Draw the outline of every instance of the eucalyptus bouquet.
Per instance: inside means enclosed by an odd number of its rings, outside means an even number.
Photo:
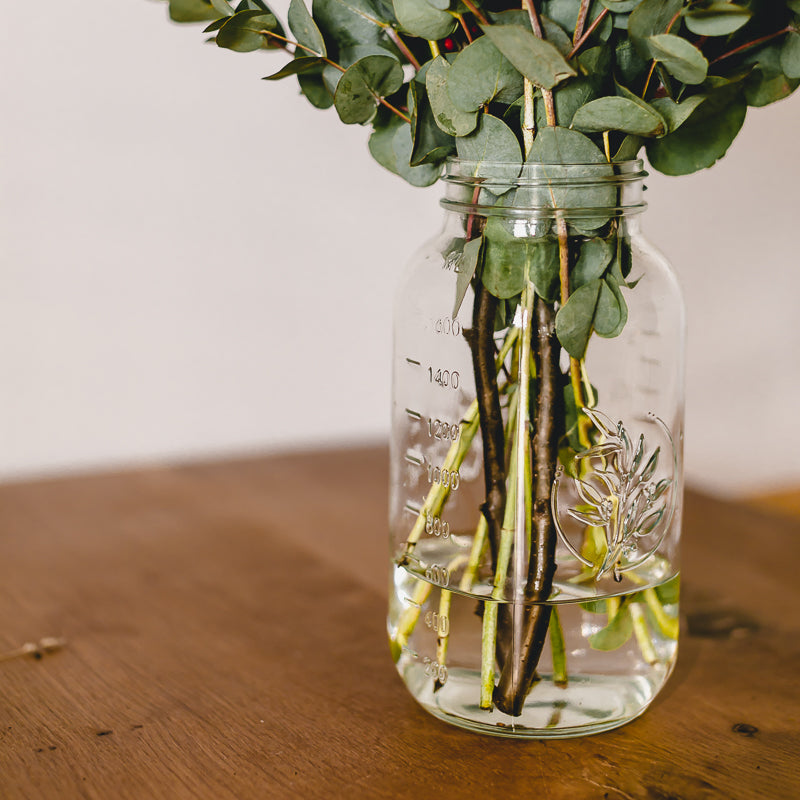
[[[434,696],[453,674],[447,655],[454,624],[453,597],[482,598],[475,615],[480,627],[480,690],[474,707],[516,719],[539,680],[546,641],[550,641],[551,683],[564,688],[570,679],[564,630],[553,597],[555,569],[565,573],[559,591],[596,584],[577,606],[606,620],[588,636],[588,647],[603,651],[619,648],[633,636],[647,664],[659,661],[659,642],[677,639],[677,572],[656,556],[679,502],[676,470],[662,474],[666,448],[654,447],[602,413],[586,357],[591,341],[620,338],[628,323],[628,300],[637,285],[631,236],[619,213],[576,219],[567,212],[576,191],[560,172],[600,195],[594,206],[621,206],[622,184],[636,177],[628,165],[644,151],[655,170],[678,176],[710,166],[723,156],[742,127],[748,107],[779,101],[800,85],[800,0],[523,0],[519,8],[507,0],[331,0],[290,0],[286,28],[263,0],[168,0],[172,20],[206,22],[218,46],[238,51],[272,50],[285,58],[266,80],[295,78],[303,95],[318,109],[333,107],[344,124],[370,125],[369,151],[380,164],[416,186],[431,185],[448,170],[448,181],[468,187],[463,224],[441,253],[444,265],[457,264],[453,313],[434,322],[468,344],[475,395],[454,420],[426,417],[405,407],[414,425],[448,450],[442,463],[419,457],[414,467],[430,484],[420,506],[408,502],[397,513],[412,513],[393,555],[397,569],[417,579],[403,585],[391,616],[390,635],[395,660],[412,674],[417,664],[433,685],[424,703],[436,713]],[[480,442],[483,489],[479,518],[460,525],[473,531],[444,561],[424,558],[429,543],[459,538],[444,511],[458,512],[456,494],[473,442]],[[509,208],[532,198],[553,211],[545,224],[520,235]],[[526,572],[522,599],[510,597],[507,585],[512,563]],[[428,366],[430,384],[453,389],[459,373]],[[422,658],[420,629],[435,635],[435,650]],[[563,495],[577,536],[564,530],[559,504]],[[572,572],[555,562],[558,543],[572,560]],[[433,611],[431,591],[439,586],[439,606]],[[403,457],[415,463],[412,446]]]

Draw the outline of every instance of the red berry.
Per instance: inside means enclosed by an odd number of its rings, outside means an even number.
[[[455,50],[455,44],[453,39],[448,37],[443,42],[443,48],[449,52]]]

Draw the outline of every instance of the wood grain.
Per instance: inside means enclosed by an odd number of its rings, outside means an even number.
[[[642,718],[616,731],[576,741],[520,742],[481,737],[440,723],[423,712],[405,692],[389,658],[385,632],[386,558],[386,452],[380,448],[323,452],[0,486],[0,652],[46,636],[64,636],[68,646],[39,660],[29,657],[0,662],[0,798],[499,798],[666,800],[797,798],[800,767],[800,634],[797,565],[800,558],[800,522],[691,494],[687,497],[682,641],[679,665],[667,688]]]

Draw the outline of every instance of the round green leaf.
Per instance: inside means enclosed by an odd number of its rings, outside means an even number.
[[[513,180],[518,176],[522,161],[522,155],[519,143],[513,131],[501,119],[485,113],[480,116],[478,127],[473,133],[456,139],[456,145],[459,158],[475,162],[475,176],[487,176],[501,180]],[[504,165],[501,168],[494,167],[487,171],[483,166],[486,161]]]
[[[781,49],[780,62],[782,72],[790,79],[796,79],[800,78],[800,33],[794,32],[790,32],[787,36]]]
[[[216,19],[219,15],[208,0],[169,0],[169,15],[172,20],[176,22],[197,22]]]
[[[594,326],[597,334],[606,338],[612,338],[618,336],[623,330],[628,318],[628,308],[619,284],[612,276],[608,275],[602,280],[606,289],[602,289],[598,303],[598,312],[601,306],[601,301],[604,296],[604,291],[609,290],[615,297],[612,311],[610,306],[608,312],[599,323],[596,311]],[[618,323],[613,327],[611,316],[612,312]]]
[[[300,89],[302,93],[315,108],[324,109],[330,108],[333,104],[333,94],[329,89],[322,76],[322,70],[318,68],[307,72],[301,72],[297,74],[298,82]]]
[[[411,123],[413,146],[410,162],[414,167],[424,163],[440,163],[454,150],[453,138],[441,130],[434,118],[424,85],[412,80],[409,85],[408,98],[408,107]]]
[[[348,66],[358,60],[358,56],[354,58],[347,57],[346,53],[352,49],[386,44],[388,40],[384,29],[386,21],[379,18],[377,4],[373,4],[368,0],[313,0],[312,12],[314,20],[326,42],[336,45],[339,52],[337,61],[343,66]]]
[[[451,68],[447,60],[440,56],[430,63],[425,76],[425,82],[428,96],[433,114],[437,124],[443,131],[453,136],[465,136],[474,130],[478,122],[478,111],[462,111],[453,103],[447,90],[448,75]]]
[[[327,52],[324,40],[320,31],[302,0],[291,0],[288,12],[288,24],[298,43],[319,56],[326,56]],[[310,55],[309,51],[305,51],[304,55]]]
[[[540,129],[528,154],[527,163],[547,165],[569,165],[569,178],[572,183],[583,174],[596,183],[598,172],[596,166],[582,169],[580,165],[590,165],[607,164],[605,155],[588,137],[574,130],[555,126]],[[596,209],[603,209],[615,205],[615,190],[613,186],[600,184],[592,188],[556,184],[552,187],[546,186],[517,190],[518,203],[534,207],[567,209],[565,210],[591,209],[592,218],[580,218],[581,227],[587,230],[595,229],[603,225],[607,218],[600,214],[596,214]],[[564,177],[564,170],[553,169],[553,178]],[[609,175],[613,174],[609,165]]]
[[[669,132],[673,132],[679,128],[691,115],[706,98],[704,94],[694,95],[679,103],[677,103],[669,97],[659,98],[651,101],[651,105],[666,120]]]
[[[452,64],[447,79],[447,90],[453,104],[462,111],[473,112],[492,100],[509,104],[513,102],[523,94],[523,78],[514,66],[504,57],[487,36],[481,36],[461,51]]]
[[[412,185],[421,187],[428,186],[436,182],[441,174],[441,164],[424,164],[417,166],[411,166],[410,161],[413,147],[410,126],[399,118],[393,117],[399,122],[392,140],[392,147],[394,151],[396,162],[396,170],[399,175]]]
[[[600,132],[613,130],[643,136],[657,136],[666,133],[666,123],[660,114],[645,103],[636,101],[623,97],[608,96],[599,98],[588,103],[577,110],[572,122],[573,128],[588,132]]]
[[[604,337],[612,336],[617,329],[622,319],[622,311],[617,296],[606,281],[600,281],[600,288],[593,321],[593,327],[597,334]]]
[[[603,651],[610,651],[618,649],[629,640],[633,632],[633,623],[628,606],[620,607],[613,619],[606,627],[589,636],[588,641],[592,649]]]
[[[429,186],[437,180],[441,171],[440,166],[427,164],[412,168],[409,163],[412,149],[411,134],[409,124],[393,115],[387,121],[377,124],[369,139],[368,147],[371,154],[382,166],[401,177],[413,186]]]
[[[453,15],[434,7],[425,0],[392,0],[396,17],[404,31],[414,36],[429,40],[437,40],[448,36],[456,29],[457,21]]]
[[[601,277],[610,263],[614,254],[612,246],[602,238],[596,237],[583,243],[580,250],[580,254],[570,274],[570,285],[573,291]]]
[[[671,175],[684,175],[711,166],[725,154],[743,125],[747,109],[745,101],[739,96],[723,105],[712,95],[698,109],[678,130],[660,139],[651,140],[647,146],[647,155],[652,166],[659,171]]]
[[[245,10],[237,13],[226,20],[217,33],[216,42],[219,47],[240,52],[251,52],[268,46],[268,38],[263,31],[275,32],[282,34],[282,28],[273,14],[261,11]]]
[[[392,94],[403,85],[403,74],[401,64],[392,56],[372,55],[361,59],[347,69],[338,82],[334,96],[334,104],[342,122],[349,124],[369,122],[376,110],[379,98]]]
[[[577,74],[553,45],[537,37],[527,28],[512,24],[482,26],[483,31],[502,54],[524,76],[537,86],[550,89],[565,79]]]
[[[603,6],[616,13],[626,13],[631,12],[642,0],[600,0]]]
[[[556,333],[559,340],[562,345],[573,358],[580,359],[584,356],[592,330],[593,321],[602,282],[598,279],[576,289],[556,314]]]
[[[629,16],[627,29],[629,37],[644,58],[652,58],[646,39],[654,35],[666,33],[669,26],[676,14],[679,14],[684,4],[683,0],[642,0]]]
[[[729,2],[713,2],[709,5],[684,11],[684,17],[687,28],[692,32],[700,36],[726,36],[736,31],[747,23],[752,16],[752,10]]]
[[[702,83],[706,78],[708,70],[708,61],[696,47],[682,37],[671,34],[659,34],[648,37],[646,41],[652,58],[661,63],[670,74],[683,83],[692,84]]]

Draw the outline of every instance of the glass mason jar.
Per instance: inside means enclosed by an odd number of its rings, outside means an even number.
[[[445,174],[445,228],[419,252],[401,283],[395,306],[390,508],[391,548],[388,632],[396,668],[415,699],[434,716],[469,729],[504,736],[545,738],[577,736],[614,728],[640,715],[667,681],[677,654],[684,386],[684,307],[675,274],[663,257],[639,233],[644,173],[641,161],[594,165],[493,164],[453,159]]]

